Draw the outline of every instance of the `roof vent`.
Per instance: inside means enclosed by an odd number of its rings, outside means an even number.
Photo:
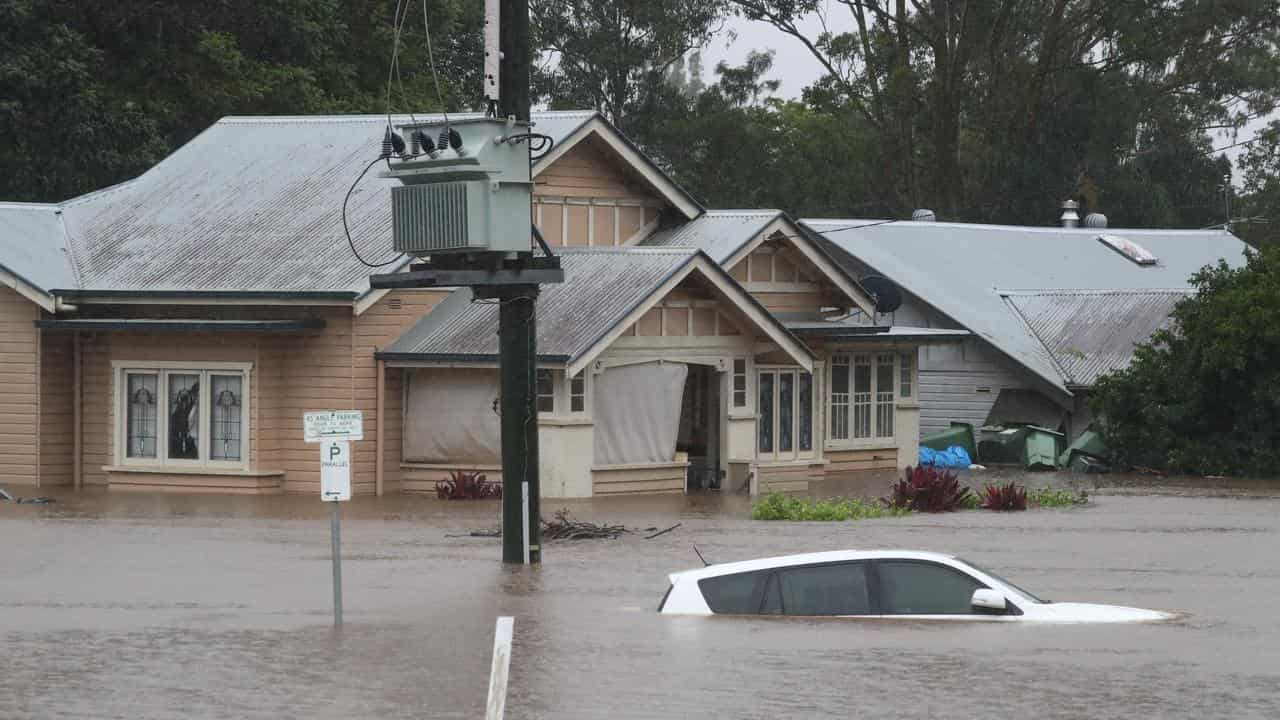
[[[1095,212],[1093,213],[1089,213],[1084,219],[1084,226],[1088,228],[1103,229],[1108,227],[1108,220],[1105,214]]]
[[[1158,258],[1144,247],[1126,238],[1115,235],[1099,235],[1098,240],[1136,264],[1143,266],[1153,266],[1157,264]]]
[[[937,222],[936,214],[931,209],[917,209],[913,211],[911,219],[917,222]]]
[[[1078,226],[1080,219],[1078,213],[1079,203],[1073,200],[1066,200],[1061,205],[1063,212],[1060,219],[1062,227],[1067,228],[1074,228]]]

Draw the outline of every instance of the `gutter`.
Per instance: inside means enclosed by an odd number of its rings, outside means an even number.
[[[243,301],[249,304],[262,301],[285,300],[319,302],[337,304],[348,304],[354,301],[359,293],[352,291],[198,291],[176,290],[100,290],[52,289],[48,293],[65,302],[91,304],[111,304],[115,302],[140,300],[156,302],[171,300]]]
[[[377,351],[374,355],[375,359],[393,363],[400,362],[409,362],[435,364],[484,364],[497,363],[499,359],[498,354],[489,354],[427,353]],[[570,361],[570,356],[561,354],[555,355],[537,354],[537,360],[540,364],[555,365],[564,365]]]

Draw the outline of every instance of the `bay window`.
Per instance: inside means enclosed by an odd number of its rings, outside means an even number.
[[[911,382],[912,370],[908,355],[883,352],[879,353],[838,353],[832,356],[828,395],[829,411],[829,439],[837,445],[859,444],[894,437],[896,404],[898,397],[912,392]]]
[[[248,387],[249,365],[221,363],[202,365],[144,363],[116,363],[118,393],[116,419],[117,457],[120,465],[208,466],[213,468],[242,469],[247,465]]]

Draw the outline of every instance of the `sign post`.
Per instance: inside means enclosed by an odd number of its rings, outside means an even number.
[[[363,440],[362,425],[362,413],[358,411],[307,412],[304,416],[304,435],[306,442],[320,443],[320,484],[321,500],[331,504],[331,540],[334,625],[339,628],[343,623],[341,565],[340,516],[340,503],[351,499],[351,461],[350,440]]]

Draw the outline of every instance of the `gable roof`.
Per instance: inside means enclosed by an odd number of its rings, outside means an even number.
[[[817,244],[785,213],[776,209],[740,210],[709,210],[695,220],[657,231],[639,244],[646,247],[683,247],[700,249],[723,267],[731,268],[772,235],[780,232],[838,288],[865,312],[870,315],[874,310],[871,300],[847,269],[833,259],[824,247]]]
[[[767,229],[770,224],[785,216],[780,210],[768,209],[753,210],[708,210],[697,219],[669,228],[658,230],[640,243],[644,247],[676,247],[700,249],[715,261],[723,266],[740,250]]]
[[[673,180],[645,153],[603,116],[592,112],[589,117],[570,132],[542,157],[535,166],[533,174],[535,178],[544,169],[551,166],[557,159],[588,137],[596,137],[613,151],[618,154],[643,184],[678,210],[687,219],[696,218],[704,212],[702,206],[686,191]],[[543,126],[539,123],[539,132]]]
[[[1003,293],[1004,299],[1048,350],[1068,387],[1089,387],[1105,372],[1126,368],[1132,359],[1134,345],[1148,341],[1154,332],[1169,325],[1171,312],[1176,303],[1192,294],[1189,289],[1174,290],[1142,290],[1056,291]]]
[[[1224,230],[1154,230],[1029,227],[950,223],[831,219],[805,219],[800,222],[818,233],[831,248],[861,262],[968,329],[1066,395],[1072,381],[1054,359],[1052,352],[1001,294],[1013,291],[1186,290],[1189,277],[1203,266],[1223,259],[1233,266],[1242,266],[1246,244]],[[1158,257],[1157,265],[1139,266],[1097,239],[1100,234],[1120,236],[1138,243]],[[1093,309],[1103,315],[1123,313],[1122,306],[1101,303]]]
[[[698,250],[675,248],[562,248],[559,254],[565,274],[565,283],[542,286],[537,302],[537,338],[539,362],[565,366],[571,374],[577,374],[627,328],[633,319],[657,303],[682,280],[696,271],[709,280],[715,288],[754,320],[761,330],[804,367],[811,367],[810,351],[711,260]],[[388,361],[436,363],[495,362],[498,356],[498,310],[491,301],[475,301],[470,288],[458,289],[377,356]]]
[[[342,224],[342,203],[353,181],[378,156],[387,116],[225,117],[135,179],[58,204],[0,204],[0,265],[41,292],[66,291],[87,295],[252,294],[353,299],[369,291],[369,269],[352,255]],[[597,136],[622,150],[626,160],[643,164],[643,174],[687,208],[702,209],[594,111],[533,112],[534,129],[552,136],[556,147],[534,163],[535,174],[585,137]],[[365,258],[377,262],[391,258],[390,188],[401,183],[369,171],[350,194],[347,218],[356,247]],[[416,115],[416,121],[443,121],[443,115]],[[409,116],[392,116],[393,125],[411,121]],[[453,114],[452,119],[479,117],[475,114]]]

